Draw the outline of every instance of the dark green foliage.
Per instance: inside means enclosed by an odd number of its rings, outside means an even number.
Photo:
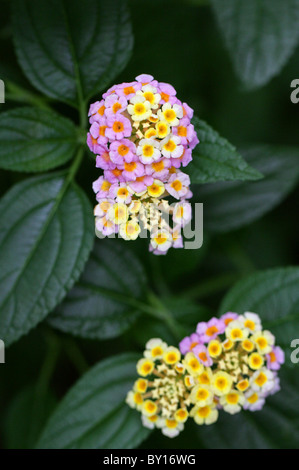
[[[0,334],[6,345],[6,365],[0,364],[1,436],[5,448],[177,448],[292,448],[298,445],[299,414],[297,365],[290,361],[291,342],[299,333],[298,202],[299,150],[298,130],[299,124],[298,108],[290,100],[290,82],[298,76],[299,54],[297,49],[299,0],[168,0],[164,1],[82,0],[15,0],[2,2],[0,25],[0,77],[6,84],[6,103],[0,105]],[[186,169],[191,178],[194,202],[204,202],[203,247],[198,250],[172,250],[165,258],[148,254],[146,241],[127,242],[119,239],[94,241],[92,182],[100,175],[86,146],[88,105],[115,83],[130,82],[140,73],[151,73],[160,81],[172,83],[178,91],[178,97],[196,110],[193,122],[201,143],[193,150],[193,161]],[[152,337],[160,337],[174,345],[195,330],[197,322],[228,311],[250,310],[259,313],[265,327],[272,331],[286,354],[286,363],[281,371],[281,392],[270,398],[262,412],[243,412],[235,416],[223,415],[215,425],[200,428],[190,423],[178,438],[170,440],[141,426],[140,414],[128,408],[124,400],[136,377],[136,362],[142,355],[145,343]],[[235,73],[246,87],[240,89]],[[243,91],[268,84],[258,91]]]

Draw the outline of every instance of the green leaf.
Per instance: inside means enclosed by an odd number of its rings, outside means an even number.
[[[249,166],[246,162],[231,144],[227,140],[223,138],[205,122],[200,120],[194,116],[193,123],[200,142],[193,151],[193,159],[184,170],[190,175],[191,183],[209,183],[218,181],[239,180],[254,180],[259,179],[263,176],[257,170]]]
[[[9,170],[27,172],[36,172],[48,170],[63,164],[72,158],[77,146],[77,140],[76,129],[72,122],[54,112],[35,108],[18,108],[0,114],[0,139],[1,143],[0,154],[0,167]]]
[[[238,282],[228,293],[223,300],[220,309],[220,314],[230,311],[235,311],[239,313],[246,311],[252,311],[258,313],[261,317],[265,329],[269,329],[276,336],[277,344],[287,350],[290,346],[292,340],[298,337],[299,321],[299,268],[292,267],[288,268],[280,268],[259,272],[248,277]],[[290,363],[289,355],[286,355],[286,363]]]
[[[270,449],[274,448],[281,449],[294,449],[298,447],[299,433],[299,396],[298,392],[299,384],[299,374],[291,370],[282,370],[279,373],[281,380],[281,391],[273,396],[267,398],[263,410],[254,412],[247,411],[243,411],[233,416],[226,413],[220,413],[219,419],[214,425],[208,426],[202,426],[197,430],[201,441],[208,449]]]
[[[135,305],[136,299],[142,299],[145,289],[146,281],[144,269],[128,246],[128,242],[121,243],[120,239],[96,241],[94,249],[80,280],[70,292],[58,309],[49,317],[49,321],[52,326],[66,332],[83,337],[101,339],[112,338],[120,335],[132,325],[140,312]]]
[[[132,387],[134,381],[137,377],[136,368],[136,362],[140,359],[138,355],[128,353],[107,359],[97,364],[85,374],[81,378],[69,391],[53,414],[46,426],[37,447],[45,449],[68,449],[72,448],[79,449],[130,449],[135,448],[149,435],[150,430],[142,426],[140,413],[129,408],[125,401],[126,394]]]
[[[52,394],[48,390],[44,399],[43,405],[38,414],[35,413],[36,402],[40,398],[36,396],[36,389],[32,384],[22,390],[14,397],[10,403],[5,416],[4,439],[7,448],[12,449],[32,449],[35,445],[39,435],[56,404],[56,400]],[[33,423],[33,414],[35,419]]]
[[[298,42],[298,36],[299,4],[298,0],[211,0],[216,17],[227,47],[232,59],[236,73],[249,88],[257,87],[265,84],[274,76],[278,74],[293,52]]]
[[[93,240],[93,225],[90,204],[82,190],[59,174],[29,178],[14,186],[0,201],[0,264],[1,268],[0,285],[0,326],[1,336],[7,346],[26,333],[45,317],[62,299],[80,275],[91,249]]]
[[[264,179],[254,182],[231,182],[192,187],[195,201],[204,203],[204,229],[213,232],[225,232],[242,227],[258,219],[271,210],[283,200],[293,188],[297,182],[299,177],[298,161],[299,157],[299,149],[290,147],[276,147],[265,145],[260,145],[247,148],[242,153],[248,163],[256,168],[264,174]]]
[[[14,0],[13,5],[13,17],[14,37],[18,59],[26,76],[35,87],[48,96],[75,105],[103,89],[122,71],[129,59],[133,44],[131,26],[126,2],[122,0],[87,0],[83,2],[79,0],[41,0],[33,2],[29,0]]]

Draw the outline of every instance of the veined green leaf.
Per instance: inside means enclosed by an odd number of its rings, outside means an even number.
[[[235,311],[241,314],[245,311],[250,311],[258,313],[261,317],[265,329],[269,329],[276,336],[277,344],[282,346],[288,351],[290,344],[293,339],[298,337],[299,327],[299,268],[294,267],[273,269],[256,273],[238,282],[227,294],[224,298],[220,308],[220,314],[229,311]],[[290,362],[288,355],[285,362]]]
[[[129,353],[112,357],[99,363],[82,376],[78,382],[72,387],[54,412],[46,426],[37,447],[45,449],[128,449],[136,448],[149,434],[150,430],[142,426],[140,414],[130,408],[125,402],[125,398],[137,377],[136,364],[140,356]]]
[[[122,70],[128,62],[131,52],[133,43],[131,27],[126,1],[120,0],[50,0],[14,0],[13,5],[13,18],[14,34],[17,56],[25,74],[32,84],[40,91],[48,96],[77,106],[83,99],[87,99],[107,86]]]
[[[271,210],[283,200],[293,188],[299,179],[299,149],[292,147],[275,147],[267,145],[250,146],[242,152],[247,162],[264,174],[264,178],[258,181],[238,181],[205,185],[194,185],[192,189],[195,201],[202,202],[204,209],[204,229],[213,232],[227,232],[244,226],[258,219]]]
[[[260,179],[262,176],[259,171],[249,166],[246,162],[233,146],[228,141],[222,137],[206,123],[194,116],[193,123],[200,142],[192,153],[193,159],[184,171],[190,175],[191,183],[209,183],[219,181],[250,180]]]
[[[298,36],[299,4],[298,0],[211,0],[212,5],[220,28],[234,65],[237,74],[249,88],[257,87],[265,84],[281,70],[293,52],[298,42]]]
[[[115,337],[119,335],[129,328],[136,319],[140,311],[134,304],[136,299],[141,299],[145,291],[145,273],[142,266],[132,251],[124,247],[120,240],[102,240],[96,242],[93,252],[79,281],[69,293],[63,302],[49,318],[50,324],[54,327],[66,332],[83,337],[103,339]]]
[[[0,167],[5,169],[26,172],[36,172],[48,170],[63,164],[72,158],[77,146],[77,141],[76,128],[72,122],[54,112],[35,108],[26,108],[24,107],[8,111],[0,114],[0,139],[1,143],[0,152]]]

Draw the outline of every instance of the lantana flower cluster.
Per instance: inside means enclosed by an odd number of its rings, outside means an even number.
[[[230,414],[236,414],[242,410],[257,411],[262,409],[268,396],[280,390],[278,371],[284,360],[284,353],[280,347],[275,345],[275,336],[269,331],[263,329],[260,317],[256,313],[246,312],[242,315],[229,311],[220,318],[213,318],[208,322],[198,322],[196,332],[185,338],[179,344],[180,350],[174,347],[170,347],[160,339],[152,339],[146,345],[144,356],[137,364],[137,372],[141,376],[135,383],[132,391],[128,392],[127,403],[141,412],[143,425],[149,428],[160,428],[163,434],[170,437],[175,437],[183,430],[184,424],[189,417],[199,425],[216,423],[220,410]]]
[[[199,141],[191,121],[194,112],[186,103],[182,103],[176,96],[176,91],[170,84],[158,82],[150,75],[143,74],[138,76],[134,82],[115,85],[102,95],[102,100],[91,104],[89,112],[89,119],[91,126],[86,140],[91,151],[96,154],[96,166],[103,170],[103,174],[92,184],[98,203],[94,209],[96,232],[99,236],[108,236],[116,233],[126,240],[134,240],[140,235],[142,230],[150,233],[150,250],[157,254],[165,254],[170,247],[178,248],[183,246],[181,230],[191,219],[191,204],[187,201],[192,195],[190,188],[190,177],[179,168],[186,166],[192,159],[192,151]],[[166,198],[171,195],[177,202],[171,205]]]

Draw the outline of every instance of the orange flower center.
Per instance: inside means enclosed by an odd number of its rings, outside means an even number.
[[[129,151],[129,147],[125,145],[124,146],[123,144],[118,147],[118,152],[121,156],[125,156]]]
[[[125,162],[124,165],[125,170],[131,172],[135,170],[137,165],[136,162],[133,162],[129,163]]]
[[[131,86],[127,87],[125,87],[124,90],[123,89],[125,95],[129,95],[130,94],[135,93],[135,89]]]
[[[98,112],[99,115],[103,116],[104,115],[105,107],[104,105],[100,107],[97,112]]]
[[[118,113],[116,112],[119,111],[121,108],[121,104],[118,102],[117,102],[113,104],[112,109],[114,113]]]
[[[178,135],[182,137],[186,137],[187,135],[187,128],[183,126],[178,126],[177,131]]]

